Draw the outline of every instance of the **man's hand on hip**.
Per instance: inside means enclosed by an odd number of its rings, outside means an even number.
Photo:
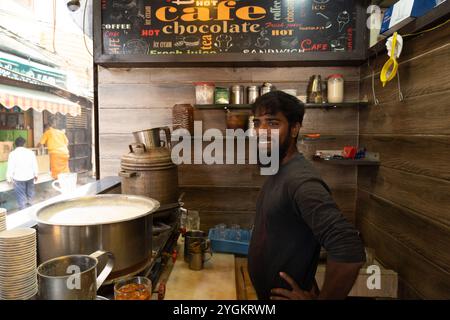
[[[317,295],[314,287],[309,291],[305,291],[300,288],[293,278],[292,278],[287,274],[283,272],[280,272],[280,277],[282,278],[291,286],[292,290],[289,290],[281,288],[275,288],[271,290],[271,295],[270,299],[273,300],[313,300],[317,299]]]

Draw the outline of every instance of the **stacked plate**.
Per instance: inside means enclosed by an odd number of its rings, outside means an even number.
[[[26,300],[32,298],[37,292],[36,259],[36,230],[31,228],[24,228],[20,229],[16,229],[0,232],[0,300]]]
[[[6,230],[6,220],[7,210],[3,208],[0,208],[0,232]]]

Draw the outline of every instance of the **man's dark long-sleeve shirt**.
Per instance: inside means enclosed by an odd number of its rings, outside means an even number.
[[[336,205],[327,186],[312,165],[300,152],[280,168],[277,174],[268,178],[265,183],[257,200],[255,224],[249,250],[249,273],[259,299],[270,299],[270,289],[277,288],[291,289],[287,283],[278,275],[282,271],[290,275],[303,290],[310,290],[313,284],[318,263],[321,245],[327,252],[327,256],[331,261],[352,263],[365,261],[364,247],[357,230],[344,217]]]

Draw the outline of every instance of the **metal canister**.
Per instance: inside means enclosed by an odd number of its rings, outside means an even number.
[[[267,83],[267,82],[263,84],[263,87],[262,85],[260,92],[261,90],[261,96],[273,90],[273,85],[271,83]]]
[[[259,95],[259,90],[258,86],[250,86],[248,87],[247,88],[247,100],[248,104],[253,104],[258,97]]]
[[[195,270],[198,271],[203,269],[204,265],[204,254],[201,252],[191,252],[190,255],[189,263],[189,267],[191,270]]]
[[[234,85],[232,86],[231,95],[231,104],[243,104],[244,102],[244,87],[240,85]]]

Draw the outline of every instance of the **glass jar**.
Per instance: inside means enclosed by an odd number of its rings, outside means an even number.
[[[214,97],[215,87],[214,83],[206,82],[197,82],[195,84],[196,100],[196,104],[202,105],[209,104],[214,104]]]
[[[328,77],[327,88],[328,92],[327,95],[328,99],[328,103],[342,103],[344,100],[344,82],[343,75],[341,74],[333,74]]]
[[[114,300],[151,300],[152,288],[152,284],[151,280],[145,277],[139,277],[139,276],[121,280],[115,283],[114,288]]]
[[[187,223],[186,230],[189,231],[193,231],[200,230],[200,219],[199,212],[195,210],[188,210],[187,217]]]

